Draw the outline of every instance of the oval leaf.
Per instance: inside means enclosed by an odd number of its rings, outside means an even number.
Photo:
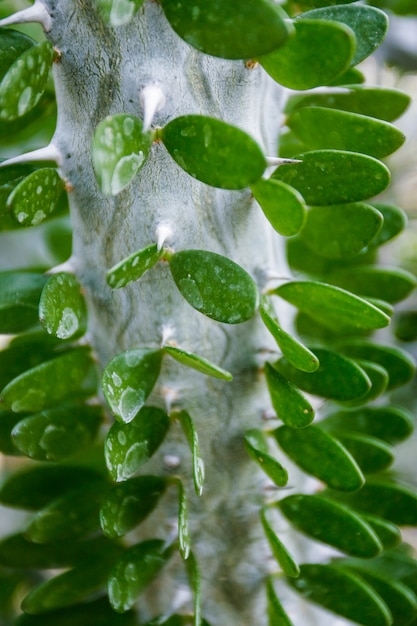
[[[0,80],[2,79],[10,67],[16,60],[23,53],[34,45],[35,45],[35,41],[26,35],[18,31],[10,29],[1,29],[0,46]]]
[[[276,412],[279,419],[292,428],[303,428],[311,423],[314,418],[314,410],[312,406],[296,387],[288,381],[270,364],[266,361],[265,366],[265,372],[266,380],[273,407]]]
[[[180,292],[191,306],[208,317],[220,322],[232,324],[241,323],[249,319],[254,315],[258,302],[258,293],[255,282],[244,269],[226,257],[210,252],[202,250],[186,250],[173,254],[170,260],[170,267],[173,278]]]
[[[265,508],[261,510],[261,522],[266,536],[274,557],[281,567],[284,574],[292,578],[296,578],[299,574],[299,568],[297,564],[282,542],[280,540],[270,525]]]
[[[349,290],[366,297],[381,299],[391,303],[396,303],[406,298],[415,288],[417,284],[417,279],[415,275],[401,268],[391,267],[376,267],[372,265],[361,265],[357,267],[350,267],[349,270],[343,269],[332,272],[331,278],[334,283],[342,288]]]
[[[387,521],[380,517],[370,514],[362,514],[362,518],[371,526],[379,538],[384,550],[389,550],[402,542],[401,531],[397,526]]]
[[[106,279],[109,286],[115,289],[124,287],[133,281],[137,280],[149,269],[155,265],[164,253],[163,247],[159,251],[156,243],[136,252],[124,259],[107,271]]]
[[[144,0],[96,0],[101,17],[106,24],[113,27],[118,27],[129,23],[135,14],[143,4]]]
[[[64,272],[59,272],[51,276],[48,280],[42,291],[39,304],[39,318],[42,325],[49,334],[61,339],[67,339],[84,334],[86,327],[87,310],[81,287],[74,275]]]
[[[190,415],[184,410],[174,414],[174,416],[179,420],[185,434],[192,453],[193,465],[193,478],[195,491],[198,496],[202,495],[205,476],[204,463],[201,457],[198,436]]]
[[[306,213],[306,209],[304,201],[302,197],[295,189],[280,181],[272,179],[259,179],[256,183],[251,186],[251,190],[256,200],[259,204],[266,217],[274,229],[283,236],[292,236],[298,233],[304,224]]]
[[[189,115],[176,118],[167,124],[160,132],[160,136],[170,154],[180,167],[193,177],[211,186],[226,189],[241,189],[249,186],[261,177],[266,167],[266,161],[258,144],[246,133],[238,128],[217,119],[198,115]]]
[[[285,486],[288,481],[288,473],[282,465],[273,457],[268,452],[268,448],[265,435],[262,431],[255,429],[251,429],[245,433],[244,438],[245,447],[250,457],[257,462],[262,469],[277,486]]]
[[[382,214],[384,219],[382,227],[375,238],[372,242],[372,246],[380,246],[392,239],[406,228],[407,222],[407,216],[403,210],[395,205],[389,204],[373,203],[374,208],[378,210]]]
[[[178,539],[179,549],[181,556],[184,560],[187,560],[190,554],[191,545],[190,540],[190,534],[188,520],[188,505],[187,498],[183,484],[179,479],[178,482],[179,507],[178,516]]]
[[[0,272],[0,332],[4,334],[11,333],[17,333],[27,329],[35,325],[38,321],[38,305],[41,292],[47,280],[46,276],[31,272],[9,271]]]
[[[170,345],[165,345],[163,348],[164,352],[168,354],[177,361],[202,373],[213,377],[229,381],[233,379],[232,375],[230,373],[204,358],[198,355]]]
[[[350,452],[357,462],[362,471],[366,474],[376,473],[385,470],[391,465],[394,460],[394,452],[391,446],[380,440],[370,436],[340,431],[332,431],[346,448]]]
[[[7,200],[7,205],[12,212],[17,222],[22,226],[36,226],[45,220],[56,208],[61,194],[64,188],[64,184],[57,172],[51,168],[43,168],[34,171],[15,187]]]

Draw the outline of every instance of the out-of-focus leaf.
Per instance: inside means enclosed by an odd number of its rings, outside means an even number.
[[[225,380],[232,381],[232,375],[228,372],[217,365],[200,356],[177,347],[169,345],[163,345],[163,351],[179,362],[204,374]]]
[[[32,272],[18,271],[5,271],[0,273],[0,332],[5,334],[8,333],[16,333],[24,331],[38,323],[38,305],[41,291],[48,278],[43,275]]]
[[[118,27],[129,23],[135,14],[141,7],[143,4],[144,0],[96,0],[102,19],[104,20],[106,24],[112,27]]]
[[[197,495],[201,496],[203,491],[203,487],[205,476],[204,463],[201,457],[198,436],[192,419],[188,412],[183,410],[174,414],[179,421],[185,434],[192,453],[193,465],[193,478],[195,491]]]
[[[299,576],[299,567],[294,559],[272,528],[268,518],[266,510],[262,508],[261,513],[261,522],[266,536],[274,557],[276,559],[285,575],[293,578]]]
[[[246,432],[244,437],[245,447],[250,457],[257,462],[262,469],[271,479],[277,486],[285,486],[288,481],[288,473],[278,460],[268,453],[268,449],[266,437],[262,431],[255,429],[251,429]]]

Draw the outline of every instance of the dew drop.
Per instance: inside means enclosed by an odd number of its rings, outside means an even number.
[[[23,90],[19,98],[18,103],[18,115],[21,116],[25,114],[31,107],[32,103],[32,89],[29,85],[23,89]]]
[[[134,154],[121,158],[118,162],[114,170],[111,181],[111,191],[113,195],[117,195],[121,191],[129,184],[145,160],[143,152],[140,152],[138,155]]]
[[[69,338],[75,334],[79,327],[79,321],[74,311],[69,307],[65,307],[62,312],[62,315],[56,332],[56,336],[61,339]]]

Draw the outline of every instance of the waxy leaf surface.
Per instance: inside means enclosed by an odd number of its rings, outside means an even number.
[[[64,188],[64,183],[54,168],[42,168],[33,172],[15,187],[7,200],[7,204],[18,224],[22,226],[36,226],[45,220],[56,208],[61,194]]]
[[[112,27],[118,27],[129,23],[135,14],[143,4],[144,0],[96,0],[103,21],[108,25]]]
[[[115,289],[124,287],[131,282],[139,279],[145,272],[156,264],[163,254],[163,249],[158,250],[157,244],[153,244],[145,248],[136,252],[124,259],[107,271],[106,279],[109,286]]]
[[[260,179],[251,186],[252,193],[262,209],[266,217],[276,231],[284,236],[292,236],[298,233],[302,227],[305,221],[306,209],[304,201],[302,197],[295,189],[280,181],[272,179]]]
[[[391,405],[376,407],[370,406],[351,411],[338,411],[327,416],[324,420],[320,422],[320,427],[330,430],[338,430],[361,433],[367,435],[378,438],[389,443],[394,444],[403,441],[409,437],[413,430],[413,415],[403,408]]]
[[[17,333],[36,325],[38,321],[38,305],[41,292],[43,287],[47,280],[46,276],[39,274],[30,272],[18,271],[5,271],[0,273],[0,332],[5,334],[8,333]]]
[[[260,516],[262,525],[273,555],[281,567],[285,575],[294,578],[299,575],[299,567],[292,556],[284,545],[280,540],[275,532],[272,528],[268,518],[266,509],[262,509]]]
[[[87,315],[86,304],[82,292],[81,287],[74,275],[64,272],[60,272],[50,276],[42,291],[39,304],[39,318],[42,325],[49,334],[61,339],[67,339],[81,335],[85,332]]]
[[[0,34],[0,80],[2,79],[10,67],[19,56],[27,50],[35,45],[35,41],[26,35],[18,31],[10,29],[1,29]]]
[[[295,428],[303,428],[311,423],[314,418],[314,409],[304,396],[300,392],[297,387],[284,378],[270,363],[265,362],[265,374],[272,405],[277,414],[277,417],[290,427]]]
[[[259,464],[262,469],[271,479],[277,486],[285,486],[288,481],[288,473],[284,467],[271,455],[268,452],[268,447],[266,437],[264,433],[257,429],[251,429],[245,433],[244,438],[245,447],[250,457]]]
[[[193,472],[193,478],[195,491],[198,496],[202,495],[205,476],[204,462],[200,454],[200,449],[197,431],[196,431],[193,420],[187,411],[183,410],[174,414],[179,421],[187,439],[192,454]]]
[[[169,355],[177,361],[202,373],[220,379],[231,381],[233,377],[230,373],[204,358],[200,356],[177,347],[169,345],[165,345],[163,348],[164,352]]]

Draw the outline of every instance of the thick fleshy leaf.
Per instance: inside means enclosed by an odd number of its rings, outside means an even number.
[[[305,564],[300,566],[301,572],[299,578],[289,581],[293,587],[309,600],[323,607],[332,612],[364,626],[389,626],[393,623],[390,611],[379,595],[359,577],[333,566],[320,564]]]
[[[186,250],[173,254],[169,261],[171,272],[178,289],[191,306],[208,317],[220,322],[232,324],[241,323],[249,319],[254,315],[258,302],[258,293],[256,285],[248,273],[240,266],[228,258],[209,251],[199,250]]]
[[[288,473],[278,460],[268,453],[268,448],[266,436],[261,430],[255,429],[251,429],[245,433],[244,437],[245,447],[250,457],[257,462],[262,469],[277,486],[285,486],[288,481]]]
[[[375,559],[365,561],[351,558],[343,560],[343,564],[352,565],[356,568],[366,569],[372,572],[378,573],[390,579],[394,579],[405,584],[417,595],[417,561],[413,556],[411,547],[403,545],[397,548],[383,553]]]
[[[302,227],[305,221],[306,209],[304,201],[302,197],[295,189],[280,181],[272,179],[260,179],[250,187],[253,194],[271,225],[277,232],[284,236],[292,236],[298,233]]]
[[[372,245],[384,222],[383,216],[378,210],[367,204],[360,202],[355,203],[310,207],[305,224],[301,232],[302,239],[315,254],[331,259],[348,259],[359,255],[370,242]]]
[[[193,420],[187,411],[183,410],[174,414],[179,421],[187,439],[192,454],[193,470],[193,478],[195,491],[198,496],[202,495],[205,476],[205,472],[203,459],[201,459],[199,442],[197,432],[194,426]]]
[[[285,87],[296,90],[310,89],[328,83],[344,72],[351,63],[355,48],[355,37],[351,29],[343,24],[329,22],[317,19],[310,20],[298,20],[294,21],[295,33],[282,46],[269,54],[258,58],[262,66],[274,80]],[[308,72],[304,71],[305,66],[309,68]]]
[[[198,115],[188,115],[176,118],[170,122],[160,131],[159,135],[170,154],[180,167],[193,177],[211,186],[226,189],[241,189],[249,186],[261,177],[266,167],[266,161],[259,146],[247,133],[236,127],[214,118]]]
[[[331,431],[350,453],[355,459],[364,474],[369,474],[379,472],[384,470],[391,465],[394,460],[394,451],[388,444],[374,437],[366,435],[341,431]]]
[[[392,239],[406,228],[407,222],[407,217],[404,211],[395,205],[378,203],[373,203],[374,208],[378,210],[383,215],[384,221],[381,229],[375,238],[372,242],[372,246],[379,246]]]
[[[188,499],[182,481],[178,480],[178,494],[179,498],[178,521],[178,544],[181,557],[185,560],[187,560],[190,554],[191,546],[191,542],[188,518]]]
[[[0,452],[6,455],[13,456],[21,456],[22,452],[14,445],[11,433],[15,427],[22,418],[22,415],[7,411],[0,411]]]
[[[118,354],[108,363],[103,372],[102,385],[107,402],[117,418],[123,422],[127,423],[132,421],[144,404],[148,396],[151,392],[159,375],[163,351],[137,348]]]
[[[244,4],[233,2],[226,3],[221,0],[211,0],[209,4],[204,0],[193,0],[193,4],[171,0],[162,0],[161,4],[169,23],[179,36],[196,49],[211,55],[227,59],[248,59],[266,53],[279,47],[293,30],[286,15],[282,9],[269,0],[246,0]]]
[[[275,430],[274,434],[280,446],[289,457],[307,473],[312,475],[324,482],[333,489],[344,491],[356,491],[364,485],[364,477],[355,460],[337,439],[315,426],[302,429],[294,429],[287,426],[282,426]]]
[[[386,14],[382,11],[374,7],[361,5],[349,6],[343,4],[339,6],[332,6],[320,8],[310,11],[301,15],[299,19],[329,20],[343,23],[354,31],[355,39],[355,51],[350,65],[356,65],[362,61],[371,54],[378,48],[384,39],[388,29],[388,19]]]
[[[390,181],[390,172],[384,164],[372,157],[353,152],[334,150],[316,150],[297,155],[294,158],[302,162],[290,164],[277,168],[272,176],[296,188],[301,194],[308,205],[325,205],[355,202],[368,199],[382,192],[388,185]]]
[[[93,622],[98,626],[103,626],[111,624],[111,626],[135,626],[136,622],[136,614],[132,611],[122,614],[116,614],[110,606],[107,598],[100,598],[88,603],[77,604],[68,608],[64,608],[38,615],[31,615],[27,613],[21,614],[16,621],[16,626],[58,626],[71,626],[71,624],[77,624],[77,626],[90,626]]]
[[[136,116],[125,114],[109,116],[98,125],[94,135],[92,150],[92,156],[95,173],[102,192],[109,196],[116,196],[131,182],[145,162],[149,152],[152,138],[150,133],[143,133],[142,123]]]
[[[363,73],[356,68],[350,66],[347,70],[328,83],[330,87],[341,86],[354,87],[363,85],[365,82],[365,77]]]
[[[290,620],[284,610],[275,592],[273,585],[272,578],[268,578],[266,582],[267,602],[268,626],[294,626]]]
[[[21,54],[4,75],[0,84],[0,120],[13,120],[24,115],[38,103],[45,89],[53,57],[53,45],[48,41],[44,41],[31,47]]]
[[[355,362],[335,352],[322,348],[314,348],[314,352],[320,361],[320,368],[314,373],[305,373],[295,368],[283,358],[279,359],[273,366],[294,385],[309,393],[337,401],[343,401],[359,399],[367,393],[371,387],[370,379],[362,368]]]
[[[22,226],[36,226],[46,219],[56,208],[61,194],[64,188],[64,184],[57,172],[51,168],[43,168],[35,171],[28,176],[14,188],[7,200],[7,204],[14,216],[18,224]]]
[[[103,418],[101,407],[70,404],[65,407],[57,407],[22,419],[14,428],[12,432],[12,438],[15,445],[21,452],[33,459],[41,461],[59,461],[80,452],[93,442]]]
[[[172,547],[167,548],[165,540],[151,539],[137,544],[125,551],[115,564],[110,572],[108,580],[108,591],[110,603],[114,610],[121,613],[130,609],[135,603],[138,597],[158,574],[172,553]]]
[[[112,27],[118,27],[129,23],[135,14],[143,4],[144,0],[96,0],[101,17],[106,24]]]
[[[107,271],[106,279],[109,286],[115,289],[124,287],[133,281],[137,280],[149,269],[155,265],[164,253],[163,247],[159,251],[156,243],[149,246],[136,252],[124,259]]]
[[[35,45],[35,41],[23,33],[10,29],[1,29],[0,34],[0,80],[2,79],[10,67],[21,54]]]
[[[140,476],[116,485],[109,491],[102,502],[100,510],[100,524],[104,535],[112,539],[122,536],[137,526],[148,517],[157,505],[159,500],[166,488],[167,484],[165,479],[157,476]]]
[[[137,470],[149,460],[165,438],[170,425],[170,421],[166,413],[157,407],[149,406],[144,406],[129,424],[115,422],[110,428],[105,441],[105,456],[107,467],[113,479],[118,482],[126,480],[132,476]]]
[[[358,398],[346,402],[346,406],[356,406],[369,403],[371,401],[377,398],[385,392],[388,385],[389,379],[388,372],[383,367],[376,363],[370,361],[357,359],[356,362],[368,377],[371,383],[371,387],[366,394]]]
[[[32,272],[18,271],[5,271],[0,273],[0,332],[5,334],[10,333],[17,333],[27,329],[35,325],[38,321],[38,305],[41,292],[43,287],[48,279],[43,275]]]
[[[283,284],[270,292],[282,298],[320,323],[338,331],[347,329],[370,330],[387,326],[390,320],[388,316],[379,309],[362,298],[336,286],[316,281],[292,281]]]
[[[382,551],[382,545],[373,529],[357,514],[347,507],[334,502],[318,495],[308,495],[296,494],[280,500],[278,507],[296,529],[316,540],[330,545],[345,553],[363,558],[369,558],[377,556]]]
[[[69,273],[64,272],[60,272],[50,276],[42,291],[39,304],[39,318],[42,325],[49,334],[61,339],[67,339],[81,335],[85,332],[87,315],[86,304],[82,293],[82,289],[75,276]]]
[[[284,378],[270,363],[265,362],[265,374],[272,405],[277,414],[277,417],[290,427],[295,428],[303,428],[310,424],[314,418],[314,409],[304,396],[300,392],[297,387]]]
[[[319,366],[319,362],[316,356],[305,346],[295,338],[284,331],[279,324],[270,298],[264,296],[261,301],[260,309],[260,313],[262,320],[269,331],[270,331],[281,350],[283,354],[294,367],[306,372],[313,372],[317,370]]]
[[[380,541],[383,546],[384,550],[388,550],[401,543],[401,530],[395,525],[380,517],[370,514],[362,514],[361,516],[373,529],[379,538]]]
[[[92,365],[92,361],[89,348],[76,348],[37,366],[25,372],[13,380],[2,390],[0,399],[4,406],[15,412],[23,412],[27,411],[36,412],[54,406],[65,398],[72,396],[77,393],[82,394],[80,388]]]
[[[392,303],[396,303],[406,298],[415,288],[417,284],[417,277],[404,269],[395,267],[376,267],[372,265],[360,265],[360,266],[337,270],[331,276],[333,282],[340,287],[361,295],[380,299]]]
[[[186,562],[187,575],[189,580],[190,586],[193,592],[194,606],[194,626],[202,626],[201,611],[201,577],[200,572],[197,561],[193,552],[190,550],[189,556]]]
[[[233,377],[230,373],[204,358],[200,356],[177,347],[169,345],[164,345],[163,350],[165,353],[169,355],[177,361],[202,373],[210,376],[224,380],[231,381]]]
[[[294,578],[299,575],[299,568],[295,560],[281,541],[273,529],[268,519],[267,512],[264,507],[261,511],[260,515],[263,528],[272,552],[274,557],[277,561],[282,569],[283,573],[287,576]]]
[[[56,349],[60,342],[56,339],[49,336],[42,330],[31,332],[17,336],[9,343],[6,349],[0,351],[0,387],[3,388],[12,380],[24,372],[56,356]]]

